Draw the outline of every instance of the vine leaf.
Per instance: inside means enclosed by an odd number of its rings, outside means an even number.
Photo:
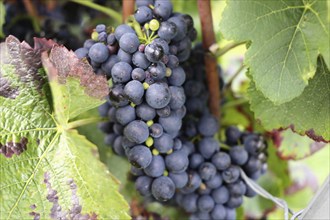
[[[5,6],[3,1],[1,0],[0,3],[0,38],[4,37],[3,28],[3,26],[5,22],[6,11]]]
[[[330,142],[330,72],[326,65],[321,57],[319,57],[317,71],[315,76],[310,82],[301,95],[290,102],[279,105],[275,105],[260,92],[256,89],[254,81],[252,81],[248,92],[250,97],[251,110],[255,113],[255,118],[259,119],[265,128],[268,130],[291,127],[291,129],[302,135],[307,135],[316,141]]]
[[[34,49],[25,43],[20,43],[14,36],[10,36],[0,45],[0,168],[1,179],[0,184],[0,219],[128,219],[128,205],[118,191],[119,183],[107,170],[97,157],[97,148],[71,126],[83,124],[85,119],[75,122],[74,117],[105,101],[104,96],[107,92],[107,79],[97,78],[92,83],[99,86],[100,91],[94,91],[92,85],[86,85],[86,78],[94,78],[94,72],[80,69],[87,66],[84,62],[79,62],[73,57],[73,53],[58,45],[54,45],[48,41],[44,41],[47,45],[41,45],[43,41],[37,39]],[[62,58],[69,59],[73,58],[71,68],[64,64],[71,60],[63,60],[63,66],[57,63],[55,57],[58,52],[62,53]],[[49,75],[50,82],[43,68],[43,62]],[[50,52],[44,51],[52,46]],[[65,110],[59,111],[62,106]]]
[[[305,136],[302,136],[298,134],[294,133],[290,130],[286,130],[281,132],[281,134],[282,140],[277,152],[282,159],[286,159],[286,160],[290,159],[297,160],[303,159],[313,154],[328,145],[326,143],[318,142],[316,142],[312,140]]]
[[[255,83],[255,87],[259,90],[272,102],[277,105],[285,103],[299,96],[307,85],[309,80],[314,77],[317,65],[317,58],[320,53],[323,56],[327,65],[330,66],[329,23],[327,1],[308,0],[288,1],[276,1],[251,0],[247,1],[228,1],[221,20],[220,27],[225,38],[237,41],[250,41],[252,42],[246,54],[246,63],[250,68],[250,72],[253,77]]]

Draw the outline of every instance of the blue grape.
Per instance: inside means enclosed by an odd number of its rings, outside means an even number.
[[[118,42],[124,34],[129,33],[135,34],[135,31],[129,26],[125,24],[122,24],[120,25],[116,28],[114,33],[117,40]]]
[[[139,105],[136,108],[136,113],[138,117],[145,121],[153,120],[155,118],[156,114],[156,113],[155,109],[151,107],[147,104],[145,103],[143,103]],[[131,91],[134,92],[134,90]]]
[[[181,204],[185,211],[189,213],[193,213],[197,211],[198,210],[197,205],[197,201],[199,197],[197,194],[193,193],[185,195],[184,195],[182,200],[182,204]]]
[[[211,217],[216,220],[225,219],[227,214],[226,208],[222,205],[220,204],[216,204],[214,208],[211,213]]]
[[[113,82],[116,83],[124,83],[129,81],[131,76],[132,68],[128,63],[124,62],[119,62],[115,64],[114,64],[111,70],[111,74]]]
[[[158,138],[162,136],[163,134],[163,128],[160,124],[156,123],[152,124],[149,128],[149,132],[151,137],[156,138]],[[175,147],[175,142],[174,145]]]
[[[134,33],[126,33],[122,35],[119,41],[119,45],[121,49],[128,53],[133,54],[136,50],[137,52],[138,47],[140,43],[138,38],[136,34]]]
[[[188,141],[185,141],[183,144],[181,151],[182,151],[187,155],[189,156],[190,155],[195,152],[195,147],[193,143]]]
[[[236,220],[236,209],[227,208],[226,211],[226,218],[224,219],[229,220]]]
[[[116,38],[114,33],[112,33],[108,35],[107,38],[107,44],[110,45],[114,45],[116,42]]]
[[[103,24],[99,24],[95,27],[95,31],[99,33],[107,31],[106,30],[106,26]]]
[[[175,138],[174,141],[173,150],[178,150],[182,149],[182,142],[179,138]]]
[[[136,5],[137,7],[146,6],[153,5],[154,1],[155,0],[136,0]]]
[[[255,157],[253,156],[249,158],[247,162],[243,167],[244,170],[248,175],[255,172],[259,170],[262,166],[261,162]]]
[[[145,168],[144,169],[145,174],[152,177],[157,177],[162,176],[165,170],[165,163],[163,157],[159,155],[155,155],[157,156],[153,156],[152,159],[151,163]]]
[[[201,154],[197,153],[192,153],[194,154],[190,155],[189,162],[189,167],[192,169],[196,169],[204,162],[204,158]]]
[[[96,42],[94,40],[90,39],[89,39],[85,41],[83,47],[89,50]]]
[[[165,21],[161,22],[161,23],[157,33],[159,37],[167,41],[169,41],[174,38],[177,32],[177,26],[172,22]]]
[[[213,163],[217,169],[221,171],[222,170],[226,170],[231,165],[231,161],[230,157],[227,153],[223,152],[219,152],[213,155],[211,161],[212,161],[212,165]]]
[[[104,42],[104,44],[107,40],[107,33],[105,32],[100,32],[98,35],[98,41],[100,42]]]
[[[138,192],[143,196],[147,196],[151,195],[151,188],[153,180],[154,179],[148,176],[141,176],[137,178],[135,182],[135,186]]]
[[[129,64],[132,64],[132,54],[128,53],[121,49],[119,49],[117,53],[117,55],[120,61],[125,62]]]
[[[104,142],[107,146],[108,145],[112,146],[116,137],[117,137],[117,135],[113,133],[109,133],[111,134],[107,134],[104,138]]]
[[[136,116],[135,115],[135,109],[129,105],[126,105],[128,106],[118,108],[116,111],[116,122],[118,122],[122,125],[125,125],[134,120],[135,120]]]
[[[243,201],[243,200],[242,196],[236,197],[231,196],[225,205],[229,208],[237,208],[242,205]]]
[[[229,126],[226,130],[225,132],[226,138],[226,140],[227,144],[232,145],[236,145],[240,139],[242,133],[241,132],[237,127],[233,126]]]
[[[176,188],[180,188],[184,187],[187,184],[188,180],[188,174],[186,172],[178,173],[174,173],[170,172],[169,175],[169,176],[172,180],[174,183],[176,187]]]
[[[80,48],[76,50],[75,51],[76,56],[80,59],[87,57],[88,55],[89,50],[85,48]]]
[[[206,159],[210,159],[214,153],[218,151],[220,147],[218,142],[214,139],[209,137],[207,138],[203,138],[203,139],[199,141],[198,145],[198,149],[202,156]]]
[[[238,167],[234,166],[230,166],[230,167],[223,171],[222,174],[222,180],[223,178],[224,182],[229,183],[233,183],[237,181],[240,175],[240,171]]]
[[[168,79],[169,83],[174,86],[182,86],[185,81],[186,77],[186,76],[185,72],[182,67],[178,66],[179,67],[176,67],[172,69],[172,73],[170,77]]]
[[[162,201],[166,201],[172,198],[175,192],[175,185],[171,179],[168,177],[162,176],[155,179],[152,184],[151,191],[152,189],[152,194],[157,200]]]
[[[202,212],[207,212],[207,213],[211,211],[213,210],[211,209],[213,209],[215,205],[214,201],[212,197],[208,195],[203,195],[201,196],[200,196],[197,202],[198,209]]]
[[[159,138],[154,138],[154,147],[161,153],[166,153],[172,149],[174,144],[173,138],[169,135],[167,133],[163,133]]]
[[[149,149],[149,148],[146,147],[142,145],[139,145],[135,146],[128,151],[128,156],[127,154],[128,159],[132,165],[138,168],[146,168],[151,163],[152,159],[152,155]]]
[[[212,197],[217,204],[224,204],[228,201],[230,196],[229,191],[225,186],[220,186],[222,187],[213,190],[211,194],[212,196]]]
[[[114,141],[113,145],[112,146],[113,149],[116,154],[121,156],[125,156],[125,152],[122,146],[122,136],[118,136]]]
[[[159,38],[157,38],[153,40],[152,44],[154,44],[158,46],[162,47],[162,48],[164,52],[164,54],[168,54],[169,52],[169,47],[168,42],[163,39]]]
[[[94,43],[89,50],[88,56],[92,59],[90,60],[100,63],[102,63],[108,59],[109,55],[109,51],[107,47],[102,43]]]
[[[159,63],[155,63],[149,66],[148,71],[149,72],[151,77],[155,80],[159,80],[164,78],[166,74],[166,68],[165,64],[161,63],[163,62],[157,62]]]
[[[125,93],[129,100],[136,104],[141,102],[144,94],[144,88],[141,82],[140,82],[136,80],[131,80],[125,85],[124,90]]]
[[[127,105],[128,103],[128,98],[127,100],[126,96],[124,92],[124,89],[122,84],[115,84],[110,90],[109,96],[113,105],[117,106],[115,107]]]
[[[199,188],[202,182],[202,181],[198,173],[193,171],[189,171],[191,172],[188,172],[188,182],[185,187],[184,187],[181,189],[180,190],[182,193],[187,194],[194,192],[195,190]]]
[[[182,125],[182,121],[180,117],[179,117],[175,114],[171,112],[171,114],[167,117],[164,118],[164,117],[159,118],[159,123],[163,126],[164,130],[168,133],[175,133],[179,131]]]
[[[227,187],[229,191],[231,196],[235,196],[236,197],[244,195],[246,191],[246,185],[241,181],[236,182],[231,184],[228,184]]]
[[[156,112],[159,117],[168,117],[170,115],[171,111],[170,107],[168,106],[163,107],[165,108],[157,109]]]
[[[142,24],[152,19],[153,18],[153,14],[151,9],[149,7],[145,6],[140,6],[140,8],[139,6],[135,12],[134,16],[135,20],[141,24]]]
[[[103,104],[98,107],[98,111],[101,117],[106,117],[108,113],[110,106],[108,102],[107,102]]]
[[[181,40],[186,36],[187,30],[187,26],[183,18],[179,16],[175,16],[177,17],[172,17],[168,19],[169,22],[173,22],[177,27],[177,33],[173,39],[171,39],[177,42]]]
[[[186,154],[180,150],[179,151],[175,151],[165,157],[165,162],[167,169],[171,172],[176,173],[180,173],[184,171],[185,171],[188,166],[189,162],[188,158]]]
[[[149,131],[148,127],[146,123],[142,121],[135,120],[135,121],[130,122],[124,129],[124,134],[129,140],[138,144],[140,144],[146,141],[149,136]]]
[[[154,13],[155,15],[160,17],[164,20],[166,20],[171,16],[173,8],[171,1],[167,0],[156,0],[154,4]]]
[[[216,167],[211,163],[209,162],[205,162],[203,163],[199,166],[199,170],[198,171],[200,176],[203,180],[208,181],[212,179],[216,174]]]
[[[250,197],[251,198],[257,195],[257,194],[252,188],[247,185],[245,195],[246,197]]]
[[[150,62],[154,62],[154,63],[158,62],[163,58],[164,54],[164,50],[159,44],[155,44],[151,43],[146,46],[144,52],[147,58]]]
[[[249,156],[248,155],[247,151],[242,147],[238,146],[233,146],[235,147],[231,147],[229,151],[229,154],[231,158],[231,160],[234,164],[241,165],[245,164],[247,161]]]
[[[141,176],[145,174],[143,170],[143,169],[138,168],[134,166],[131,166],[130,171],[130,173],[134,175],[135,176]]]
[[[143,69],[139,68],[135,68],[135,70],[134,68],[131,74],[131,76],[133,80],[137,80],[141,82],[144,81],[144,80],[146,76],[145,71]]]
[[[143,53],[139,51],[138,51],[133,54],[132,61],[135,66],[143,69],[147,69],[150,65],[151,63],[147,58],[144,53]]]
[[[203,115],[203,117],[199,120],[198,125],[198,131],[204,136],[211,136],[215,135],[219,128],[218,120],[213,116],[209,114],[207,115]]]
[[[171,99],[169,104],[171,109],[175,110],[180,108],[183,107],[186,99],[183,88],[181,87],[173,86],[171,86],[169,87],[171,95]]]
[[[101,68],[107,75],[109,78],[111,75],[111,71],[113,66],[120,61],[117,55],[111,55],[103,64],[102,62]]]
[[[215,189],[221,186],[222,184],[222,178],[220,174],[218,172],[214,177],[209,180],[205,182],[206,186],[211,189]]]
[[[156,109],[160,109],[165,107],[165,106],[169,104],[171,98],[170,91],[167,85],[162,83],[154,83],[147,89],[145,97],[146,97],[146,102],[152,107]]]

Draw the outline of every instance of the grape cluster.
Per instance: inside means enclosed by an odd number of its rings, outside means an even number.
[[[164,202],[173,202],[191,214],[191,219],[234,219],[236,214],[235,209],[242,204],[243,195],[251,197],[255,194],[246,184],[240,175],[241,169],[251,178],[256,179],[267,170],[266,144],[261,135],[241,131],[235,127],[227,127],[226,138],[223,143],[215,139],[220,128],[218,120],[211,115],[207,107],[208,95],[205,79],[204,52],[200,44],[192,52],[190,43],[197,37],[191,16],[172,12],[172,4],[166,0],[136,0],[137,10],[127,24],[123,24],[114,29],[101,24],[96,27],[91,39],[87,40],[82,48],[75,51],[78,57],[88,59],[96,73],[106,75],[111,81],[111,85],[108,102],[98,108],[101,116],[108,117],[110,121],[100,124],[100,129],[106,133],[105,142],[112,147],[115,153],[127,158],[131,164],[131,173],[134,177],[136,189],[144,197]],[[221,87],[224,82],[219,78]]]
[[[74,51],[79,58],[86,58],[90,62],[96,73],[106,75],[112,82],[109,95],[109,101],[100,107],[100,115],[109,117],[109,121],[100,125],[101,129],[106,133],[105,142],[110,145],[117,154],[126,157],[132,165],[132,173],[137,176],[135,186],[142,196],[152,196],[159,201],[167,201],[173,197],[176,189],[186,184],[179,181],[183,174],[188,181],[188,176],[185,172],[189,163],[187,154],[181,150],[183,143],[178,137],[182,124],[182,119],[186,114],[184,90],[182,86],[185,81],[185,71],[179,64],[189,58],[191,49],[191,43],[196,37],[196,31],[193,26],[193,19],[188,15],[172,12],[172,3],[168,0],[158,0],[154,1],[138,0],[136,13],[129,19],[128,24],[123,24],[115,28],[108,28],[103,24],[97,25],[91,39],[87,40],[82,48]]]
[[[184,186],[177,191],[175,199],[177,204],[182,207],[185,211],[191,214],[190,219],[236,219],[236,213],[235,209],[242,204],[244,195],[248,197],[253,197],[255,193],[244,181],[240,175],[241,168],[251,178],[256,180],[262,174],[266,171],[267,167],[266,161],[267,157],[266,150],[267,146],[262,136],[258,134],[246,132],[242,132],[237,128],[233,126],[226,128],[225,133],[225,141],[222,143],[215,139],[217,133],[219,129],[219,124],[216,118],[211,115],[206,107],[207,105],[208,92],[205,83],[205,70],[203,60],[203,52],[198,45],[192,52],[192,56],[185,68],[187,75],[187,80],[184,85],[185,91],[187,98],[186,104],[187,112],[183,122],[180,137],[183,143],[189,143],[190,147],[185,149],[189,159],[189,166],[186,172],[188,175],[188,180]]]

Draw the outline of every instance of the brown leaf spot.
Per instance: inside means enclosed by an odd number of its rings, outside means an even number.
[[[1,71],[0,74],[0,96],[4,97],[5,98],[15,99],[19,94],[19,92],[17,88],[15,88],[11,87],[10,83],[7,79],[3,78],[1,78]]]
[[[8,142],[4,145],[3,146],[0,142],[0,153],[4,155],[5,157],[10,158],[14,155],[14,154],[19,155],[26,150],[27,150],[27,147],[28,139],[24,137],[22,138],[21,138],[20,142],[11,142],[13,141]]]
[[[60,219],[67,220],[65,219],[80,220],[97,220],[97,215],[94,211],[90,214],[82,214],[82,206],[80,205],[79,198],[77,195],[77,186],[72,178],[68,179],[67,183],[72,192],[71,197],[71,207],[70,209],[66,211],[61,209],[63,208],[58,203],[59,198],[57,195],[57,191],[53,189],[51,184],[50,181],[50,175],[48,172],[44,173],[44,182],[46,185],[48,193],[46,198],[49,202],[53,203],[53,205],[51,209],[50,217],[53,219]]]
[[[36,86],[39,91],[41,89],[45,82],[42,76],[38,73],[38,69],[42,67],[41,65],[40,52],[39,50],[34,50],[30,45],[23,41],[22,43],[16,38],[11,35],[6,38],[6,43],[8,50],[10,56],[9,63],[15,67],[16,71],[15,73],[19,76],[20,80],[25,83],[33,82]]]
[[[47,70],[51,80],[57,79],[60,84],[65,84],[68,77],[74,77],[80,79],[80,85],[84,87],[86,94],[92,97],[100,99],[104,99],[108,95],[109,91],[108,84],[105,76],[95,75],[92,68],[86,60],[82,60],[78,59],[73,51],[69,51],[64,47],[55,45],[52,49],[50,53],[43,52],[42,57],[42,61],[44,66]]]

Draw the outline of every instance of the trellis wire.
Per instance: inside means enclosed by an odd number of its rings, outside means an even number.
[[[295,219],[300,215],[302,214],[304,210],[301,210],[295,213],[289,208],[285,200],[275,197],[268,192],[260,186],[254,181],[248,177],[242,169],[240,169],[241,176],[248,186],[261,196],[272,201],[278,205],[280,207],[284,209],[284,218],[285,220],[289,220],[289,212],[292,216],[290,219],[290,220],[294,220]]]

